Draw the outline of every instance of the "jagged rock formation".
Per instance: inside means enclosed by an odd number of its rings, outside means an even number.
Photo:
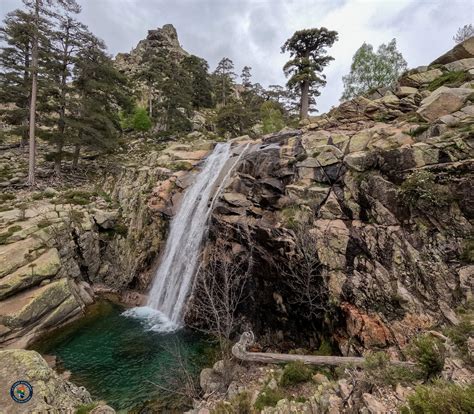
[[[37,352],[21,350],[5,350],[0,352],[0,386],[3,391],[0,395],[0,405],[2,412],[9,413],[56,412],[74,412],[78,406],[92,402],[90,395],[83,387],[79,387],[59,376]],[[33,388],[33,396],[30,401],[20,404],[15,402],[10,398],[9,391],[13,382],[27,379]]]
[[[369,348],[389,348],[397,353],[415,333],[439,323],[457,321],[453,310],[467,296],[472,295],[474,267],[469,262],[472,258],[473,181],[474,131],[473,79],[474,54],[469,52],[465,59],[442,66],[418,68],[407,73],[394,89],[378,91],[372,98],[358,97],[313,120],[301,129],[262,138],[260,150],[248,154],[214,211],[211,232],[214,238],[230,232],[234,251],[249,248],[242,241],[241,233],[250,233],[256,262],[248,290],[249,296],[240,311],[259,334],[271,333],[271,341],[296,339],[319,340],[311,336],[319,330],[329,332],[343,355],[358,354]],[[309,326],[303,309],[292,302],[291,291],[280,271],[294,254],[292,225],[302,217],[310,218],[310,231],[314,236],[322,274],[329,292],[328,309],[333,308],[332,318]],[[474,38],[459,47],[468,52]],[[457,81],[452,81],[455,70]]]
[[[134,75],[140,68],[143,63],[146,56],[155,53],[160,49],[164,49],[169,52],[169,57],[178,60],[178,61],[189,55],[181,46],[179,42],[177,32],[175,28],[172,24],[167,24],[162,27],[154,30],[149,30],[146,39],[141,40],[133,50],[129,53],[118,53],[115,59],[116,66],[119,70],[128,75]]]

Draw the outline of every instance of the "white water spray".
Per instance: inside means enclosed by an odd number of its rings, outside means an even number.
[[[182,322],[183,314],[187,299],[192,288],[194,277],[200,254],[201,243],[207,227],[207,222],[211,213],[215,199],[217,198],[233,168],[239,161],[245,151],[244,149],[223,178],[221,176],[231,155],[230,144],[218,144],[206,160],[202,169],[197,175],[194,182],[186,191],[176,215],[171,222],[169,234],[159,267],[156,272],[146,307],[134,308],[127,311],[123,315],[141,318],[149,328],[161,332],[169,332],[179,328]],[[223,179],[220,185],[216,190],[219,178]]]

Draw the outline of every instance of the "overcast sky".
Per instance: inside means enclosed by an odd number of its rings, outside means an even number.
[[[339,33],[339,40],[329,52],[335,59],[325,71],[328,83],[317,102],[320,112],[325,112],[337,104],[342,92],[342,76],[348,73],[353,55],[364,41],[377,46],[396,37],[398,45],[410,67],[427,64],[453,46],[452,37],[459,26],[474,22],[474,0],[77,0],[82,6],[81,20],[88,25],[92,32],[105,41],[111,53],[128,52],[147,34],[147,30],[171,23],[177,28],[180,41],[184,49],[207,60],[213,70],[220,59],[225,56],[233,59],[238,73],[245,64],[253,68],[253,81],[266,86],[270,84],[284,84],[285,80],[281,69],[287,58],[280,53],[280,46],[298,29],[324,26]],[[2,19],[7,12],[21,5],[21,0],[0,0],[0,15]]]

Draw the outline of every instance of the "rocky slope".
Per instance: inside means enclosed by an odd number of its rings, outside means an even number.
[[[313,118],[299,130],[290,130],[262,138],[260,149],[247,155],[214,211],[211,233],[215,239],[229,234],[234,251],[246,250],[252,243],[255,265],[248,287],[248,298],[241,308],[241,313],[265,342],[264,335],[268,334],[266,343],[292,346],[303,341],[317,347],[325,332],[343,355],[359,354],[367,349],[382,348],[398,354],[410,338],[418,332],[440,324],[457,322],[454,309],[467,298],[472,297],[473,279],[472,251],[474,122],[474,37],[441,58],[442,63],[414,69],[402,77],[396,85],[344,103],[327,114]],[[327,288],[326,311],[318,318],[307,318],[307,309],[295,303],[294,293],[282,272],[295,255],[295,223],[306,221],[317,252],[321,281]]]

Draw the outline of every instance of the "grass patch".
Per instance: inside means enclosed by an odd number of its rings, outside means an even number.
[[[282,220],[287,228],[290,229],[296,229],[299,223],[298,216],[301,211],[301,209],[296,205],[292,205],[294,206],[289,206],[281,209],[280,213],[282,217]]]
[[[462,260],[468,263],[473,263],[474,261],[474,239],[468,239],[463,241],[463,243],[461,257]]]
[[[428,334],[416,337],[411,343],[408,350],[409,355],[415,359],[419,368],[423,374],[426,380],[427,379],[437,376],[441,373],[445,362],[446,350],[444,346],[440,340]]]
[[[419,170],[412,173],[402,184],[398,192],[398,196],[401,202],[406,206],[419,209],[421,211],[429,212],[447,206],[452,199],[452,195],[447,188],[436,183],[434,175],[430,172],[425,170]]]
[[[267,387],[258,395],[256,402],[255,400],[254,408],[259,412],[266,407],[273,407],[282,399],[286,397],[283,391],[278,388],[274,390]]]
[[[86,205],[92,203],[93,199],[97,194],[96,192],[92,192],[83,190],[68,190],[58,198],[59,203],[65,204],[82,205]]]
[[[298,384],[310,381],[313,373],[313,371],[301,361],[296,361],[290,363],[286,365],[283,371],[280,381],[280,385],[283,387],[287,387]]]
[[[78,406],[76,410],[76,414],[87,414],[95,408],[96,408],[98,404],[96,403],[92,403],[88,404],[85,404]]]
[[[453,342],[456,346],[458,354],[463,361],[472,366],[474,366],[474,358],[469,354],[468,341],[469,337],[474,337],[474,301],[470,301],[464,306],[459,309],[458,308],[459,324],[446,329],[445,333]]]
[[[331,356],[333,353],[332,347],[330,342],[326,339],[323,339],[321,342],[319,347],[318,350],[314,351],[313,354],[319,356]]]
[[[233,397],[229,402],[220,401],[212,412],[212,414],[252,414],[251,396],[246,392],[242,392]]]
[[[465,387],[443,381],[437,381],[429,385],[418,386],[413,394],[408,397],[408,402],[406,406],[401,408],[401,414],[451,414],[474,413],[474,383]]]
[[[419,136],[429,129],[429,125],[421,125],[417,127],[413,129],[412,129],[407,132],[406,133],[412,137],[416,137]]]
[[[397,383],[408,384],[420,379],[422,375],[420,371],[412,368],[407,368],[391,364],[389,357],[385,352],[377,352],[367,356],[364,363],[364,374],[365,378],[370,384],[379,385],[396,385]]]
[[[6,244],[7,241],[9,237],[10,237],[16,232],[21,230],[22,228],[21,226],[17,225],[16,225],[8,228],[6,232],[0,233],[0,245]]]
[[[1,194],[0,195],[0,202],[6,202],[4,201],[14,200],[16,198],[14,194],[10,193],[3,193]]]
[[[165,167],[173,171],[187,171],[192,169],[193,167],[191,163],[183,161],[179,161],[171,163],[170,163]]]
[[[442,86],[456,87],[460,86],[464,83],[469,81],[469,76],[467,72],[461,71],[455,71],[451,72],[448,72],[439,77],[431,82],[428,86],[428,91],[433,91],[437,89]]]
[[[40,200],[44,198],[44,197],[43,193],[39,192],[34,192],[36,193],[33,193],[31,197],[33,201],[34,200]]]
[[[41,219],[37,224],[38,228],[42,229],[47,227],[51,225],[53,223],[48,219]]]

